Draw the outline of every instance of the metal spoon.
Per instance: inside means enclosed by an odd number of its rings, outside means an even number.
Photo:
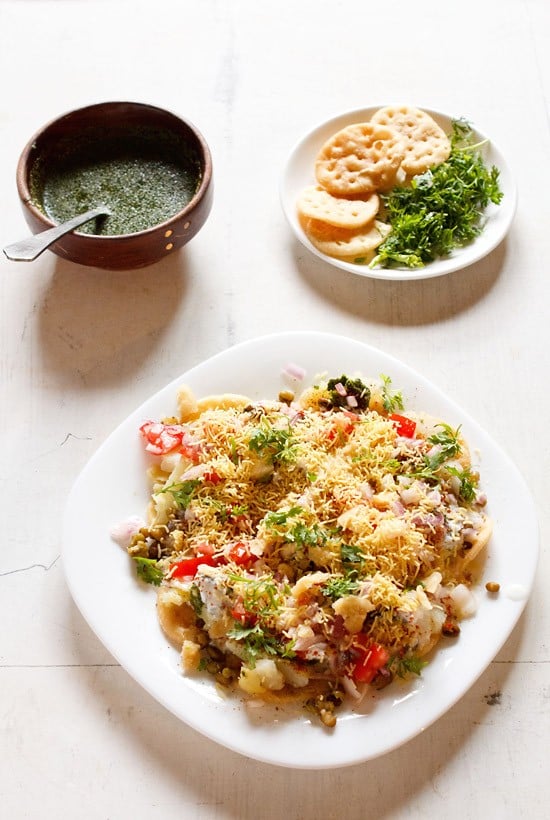
[[[35,259],[52,244],[67,233],[72,231],[81,225],[99,216],[105,216],[110,215],[110,210],[103,206],[83,213],[62,224],[19,241],[4,248],[3,251],[7,258],[13,261],[31,261]]]

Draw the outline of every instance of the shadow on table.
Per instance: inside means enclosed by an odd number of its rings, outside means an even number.
[[[157,784],[157,795],[161,793],[159,780],[175,802],[181,791],[181,799],[189,802],[191,792],[202,814],[222,817],[246,820],[289,818],[334,820],[375,816],[380,819],[406,816],[408,807],[418,805],[425,790],[439,795],[454,759],[467,751],[477,730],[488,731],[500,709],[513,708],[506,700],[506,683],[521,642],[524,620],[523,615],[500,654],[457,704],[425,731],[396,750],[376,759],[346,768],[319,771],[282,768],[251,760],[219,746],[183,724],[155,701],[119,666],[91,670],[85,679],[90,685],[89,708],[98,710],[97,720],[109,723],[112,729],[125,734],[131,742],[139,744],[140,770],[153,773]],[[74,633],[83,645],[90,644],[81,638],[86,626],[73,606]],[[472,809],[472,795],[465,797]]]
[[[164,334],[177,313],[178,307],[185,295],[187,262],[184,250],[148,267],[133,271],[110,271],[84,267],[56,258],[52,274],[39,306],[40,348],[46,374],[53,372],[64,383],[76,382],[81,386],[90,387],[121,383],[133,378],[144,362],[161,343]]]
[[[295,265],[303,279],[326,300],[351,314],[379,324],[406,326],[419,326],[448,319],[466,310],[486,296],[496,282],[503,267],[506,255],[505,239],[493,252],[479,262],[464,269],[442,276],[426,279],[406,281],[393,281],[360,276],[331,266],[305,250],[301,244],[295,241],[292,248]]]

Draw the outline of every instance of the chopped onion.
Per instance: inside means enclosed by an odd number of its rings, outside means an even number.
[[[337,383],[336,383],[334,388],[339,395],[343,397],[347,397],[347,392],[343,384],[339,382]]]
[[[305,369],[296,364],[292,362],[288,362],[282,372],[283,375],[295,381],[303,381],[306,375]]]
[[[137,534],[142,527],[146,526],[146,523],[138,516],[133,516],[113,526],[110,531],[111,538],[122,547],[126,549],[130,546],[133,536]]]
[[[205,472],[207,471],[208,467],[206,464],[198,464],[198,465],[191,467],[183,473],[180,480],[182,481],[193,480],[202,477]]]
[[[450,597],[452,601],[453,608],[459,618],[468,618],[475,614],[477,608],[477,604],[474,596],[470,589],[464,584],[459,584],[450,591]]]
[[[355,409],[358,405],[357,399],[352,395],[347,395],[346,398],[346,402],[349,407],[354,407]]]
[[[363,695],[359,690],[352,679],[348,677],[344,676],[342,679],[342,683],[345,690],[348,695],[354,699],[358,701],[362,699]]]

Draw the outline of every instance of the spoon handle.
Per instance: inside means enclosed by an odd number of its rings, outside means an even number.
[[[96,217],[103,215],[109,215],[110,211],[103,206],[83,213],[62,224],[19,241],[4,248],[3,251],[7,258],[13,261],[31,261],[35,259],[52,244],[60,238],[86,222]]]

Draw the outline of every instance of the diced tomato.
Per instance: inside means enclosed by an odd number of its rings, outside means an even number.
[[[212,555],[198,555],[194,557],[183,559],[171,565],[169,576],[173,578],[194,577],[200,565],[216,566],[217,563],[215,559]]]
[[[405,437],[414,438],[416,427],[416,422],[405,416],[397,414],[391,414],[389,417],[396,425],[398,435]]]
[[[205,481],[215,485],[219,484],[222,480],[221,476],[214,470],[211,470],[204,473],[203,477]]]
[[[206,542],[200,544],[194,548],[197,555],[208,557],[213,557],[215,552],[214,547],[210,544]]]
[[[161,455],[170,452],[180,445],[182,436],[182,428],[178,425],[167,425],[157,422],[147,421],[140,427],[140,431],[147,441],[146,450],[157,455]]]
[[[183,455],[195,464],[199,462],[201,451],[201,445],[197,442],[190,441],[186,433],[181,442],[179,448]]]
[[[198,463],[200,452],[200,444],[192,440],[188,432],[184,426],[175,424],[164,424],[160,422],[146,421],[139,429],[143,436],[147,442],[145,450],[156,455],[163,455],[172,451],[178,449],[194,463]]]
[[[330,441],[335,441],[344,442],[346,436],[348,436],[352,433],[359,418],[356,414],[350,411],[344,410],[334,416],[333,424],[328,430],[325,437]]]
[[[257,556],[250,552],[248,545],[244,542],[240,541],[232,544],[231,545],[226,553],[227,560],[233,562],[239,566],[244,567],[249,567],[257,560]]]
[[[230,616],[244,626],[253,626],[257,621],[257,616],[252,612],[245,609],[243,598],[239,598],[230,611]]]
[[[371,641],[365,637],[364,639],[359,638],[359,642],[355,644],[354,648],[359,655],[353,666],[351,673],[353,680],[357,682],[361,682],[370,683],[379,671],[386,666],[390,657],[389,653],[386,648],[380,644]]]

